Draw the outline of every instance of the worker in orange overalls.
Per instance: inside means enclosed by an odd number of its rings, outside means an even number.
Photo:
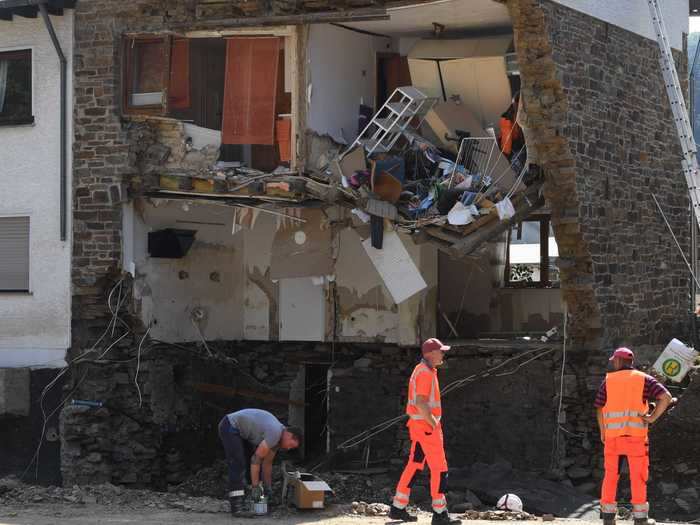
[[[450,518],[447,509],[446,490],[448,468],[443,445],[443,436],[441,422],[442,413],[437,368],[444,362],[444,353],[451,348],[442,344],[438,339],[432,338],[425,341],[422,346],[422,360],[414,369],[409,381],[406,413],[409,418],[407,423],[411,444],[409,460],[400,478],[389,514],[390,519],[414,523],[418,518],[407,512],[411,487],[418,472],[423,470],[426,462],[430,470],[430,483],[433,513],[432,525],[459,525],[462,521]]]
[[[614,371],[607,374],[597,393],[595,404],[601,439],[604,444],[604,465],[605,473],[602,486],[601,503],[601,512],[605,525],[614,525],[617,512],[617,504],[616,500],[620,461],[623,455],[628,459],[632,497],[631,500],[635,525],[652,525],[656,521],[648,519],[647,482],[649,470],[648,425],[654,423],[666,410],[675,401],[665,387],[654,378],[633,368],[634,356],[633,352],[626,348],[618,348],[610,359]],[[649,414],[649,401],[657,401],[655,409]]]

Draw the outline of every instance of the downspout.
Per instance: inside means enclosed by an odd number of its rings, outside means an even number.
[[[66,118],[67,108],[67,62],[48,14],[46,3],[40,3],[38,6],[46,27],[58,56],[60,64],[60,237],[61,241],[65,241],[67,234],[67,142]]]

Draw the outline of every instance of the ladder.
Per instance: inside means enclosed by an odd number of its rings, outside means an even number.
[[[385,153],[391,150],[395,143],[405,130],[417,128],[430,110],[437,102],[437,98],[428,97],[419,90],[411,86],[404,86],[396,89],[347,150],[351,150],[357,145],[361,145],[366,149],[368,156],[374,153]]]
[[[697,150],[688,114],[676,69],[661,10],[658,0],[647,0],[657,40],[660,50],[660,64],[667,94],[668,96],[682,151],[682,166],[684,175],[686,179],[695,219],[700,227],[700,180],[697,157]]]

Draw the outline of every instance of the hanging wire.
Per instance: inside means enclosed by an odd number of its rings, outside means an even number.
[[[449,383],[446,387],[441,390],[441,397],[456,389],[460,388],[479,379],[483,379],[493,375],[493,377],[502,377],[514,374],[524,366],[549,354],[555,351],[555,348],[550,348],[542,346],[512,357],[495,366],[483,371],[461,379]],[[352,437],[340,444],[337,448],[342,451],[345,451],[360,445],[373,437],[387,430],[407,417],[406,413],[382,422]],[[536,355],[520,363],[512,369],[497,374],[493,373],[516,360],[520,359],[536,352]]]

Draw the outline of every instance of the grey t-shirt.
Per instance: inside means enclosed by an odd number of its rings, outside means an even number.
[[[272,414],[266,411],[258,409],[244,409],[227,415],[228,419],[232,426],[238,430],[242,438],[251,443],[256,447],[264,440],[271,449],[278,446],[285,426]]]

